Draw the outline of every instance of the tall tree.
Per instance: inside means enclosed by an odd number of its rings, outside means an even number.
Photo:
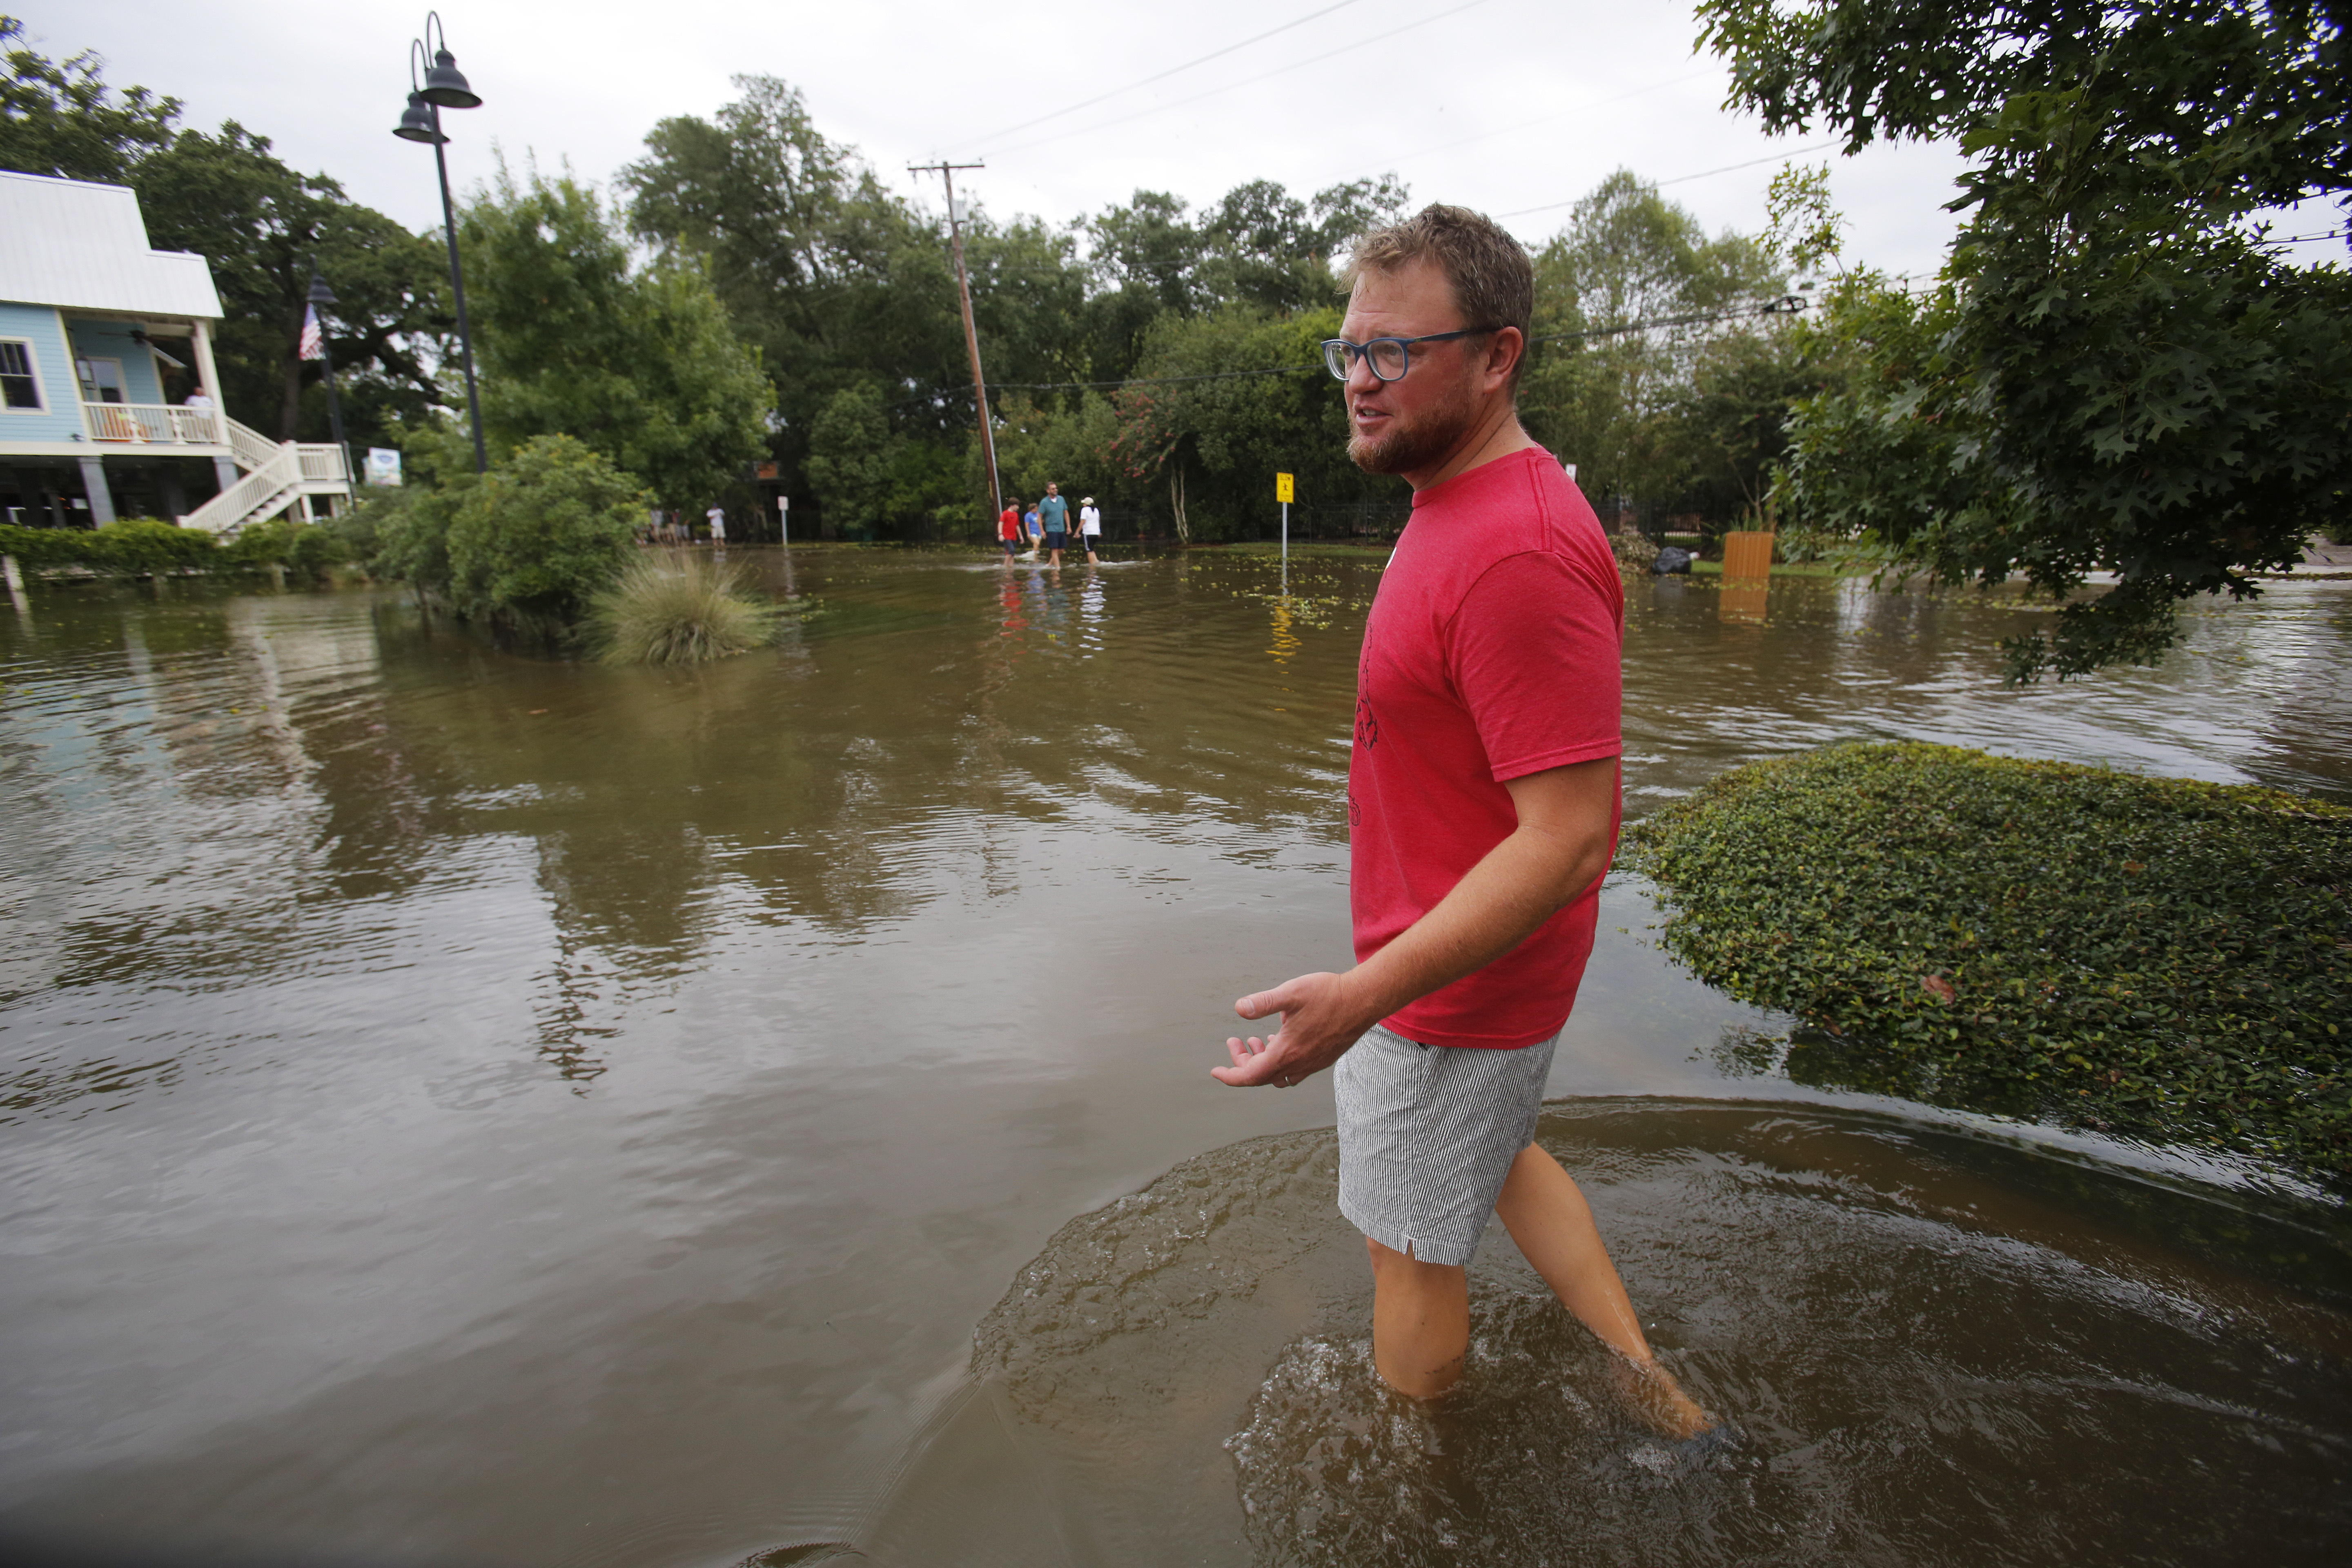
[[[1537,253],[1537,338],[1567,333],[1566,342],[1536,343],[1523,384],[1520,406],[1532,434],[1580,468],[1580,482],[1591,493],[1669,501],[1683,486],[1688,468],[1669,447],[1662,420],[1690,382],[1701,346],[1783,292],[1786,276],[1767,246],[1732,232],[1710,237],[1696,216],[1629,171],[1619,170],[1576,205],[1562,230]]]
[[[502,447],[554,434],[572,436],[653,489],[662,504],[700,506],[719,496],[763,449],[773,401],[756,351],[740,342],[698,263],[691,258],[663,258],[646,267],[634,265],[626,233],[593,191],[568,176],[549,180],[533,171],[520,184],[503,168],[496,181],[465,208],[458,235],[474,295],[486,428]]]
[[[704,257],[737,329],[761,351],[774,384],[782,425],[772,445],[795,489],[805,481],[816,420],[840,393],[874,389],[891,431],[955,446],[974,425],[969,372],[945,225],[887,189],[854,149],[824,137],[797,89],[772,77],[737,78],[738,98],[711,116],[663,120],[646,138],[647,155],[621,172],[632,228],[668,257]],[[1089,366],[1082,345],[1086,280],[1070,236],[1029,220],[1002,226],[980,209],[966,215],[965,241],[984,359],[992,382],[1024,383],[1084,379]],[[992,511],[976,485],[971,497],[974,524]]]
[[[2275,257],[2256,217],[2263,210],[2352,191],[2352,92],[2346,82],[2346,10],[2335,0],[2055,0],[1994,7],[1941,0],[1701,0],[1702,43],[1731,59],[1735,96],[1776,132],[1834,127],[1853,151],[1874,141],[1956,137],[1971,159],[1958,205],[1970,214],[1947,262],[1945,291],[1923,305],[1858,297],[1851,305],[1886,347],[1857,405],[1817,410],[1800,443],[1796,478],[1826,506],[1871,505],[1877,530],[1902,560],[1949,581],[1996,584],[2013,576],[2063,600],[2103,568],[2119,579],[2104,596],[2063,605],[2053,630],[2010,644],[2011,677],[2078,676],[2116,661],[2153,661],[2177,638],[2175,607],[2195,594],[2255,595],[2254,574],[2292,562],[2313,530],[2343,523],[2352,490],[2352,278],[2340,268],[2291,268]],[[1876,426],[1869,449],[1909,454],[1899,490],[1864,503],[1872,479],[1826,442]]]
[[[1178,316],[1193,314],[1204,301],[1206,289],[1197,275],[1207,252],[1207,239],[1188,217],[1189,204],[1170,193],[1138,190],[1127,205],[1110,206],[1084,223],[1090,243],[1097,286],[1106,290],[1131,294]]]
[[[22,20],[0,14],[0,169],[121,184],[142,156],[169,143],[183,105],[177,99],[155,96],[141,86],[115,91],[102,80],[103,59],[90,50],[54,62],[26,46]]]
[[[1783,318],[1769,318],[1714,336],[1696,352],[1688,381],[1671,395],[1662,412],[1659,454],[1679,482],[1676,498],[1681,510],[1701,516],[1703,531],[1711,536],[1727,526],[1769,527],[1777,520],[1771,494],[1790,447],[1789,423],[1792,404],[1843,385],[1843,357],[1820,352],[1823,342]]]
[[[647,154],[619,175],[631,226],[667,258],[708,258],[710,275],[737,329],[761,352],[782,422],[772,446],[796,489],[802,487],[816,416],[836,393],[873,383],[891,385],[911,419],[938,421],[952,407],[965,425],[972,418],[954,285],[944,245],[849,147],[832,142],[817,129],[799,91],[773,77],[737,78],[740,97],[711,116],[662,120],[646,137]]]

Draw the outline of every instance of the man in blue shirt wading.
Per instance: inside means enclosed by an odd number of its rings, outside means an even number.
[[[1045,547],[1049,553],[1051,565],[1058,568],[1066,543],[1068,506],[1066,499],[1059,496],[1057,484],[1048,483],[1045,499],[1038,504],[1038,512],[1044,531]]]

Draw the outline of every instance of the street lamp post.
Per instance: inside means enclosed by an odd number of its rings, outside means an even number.
[[[311,276],[307,297],[309,306],[318,321],[318,342],[333,438],[345,461],[345,479],[348,484],[354,477],[350,447],[345,435],[323,313],[340,303],[327,281],[318,273],[315,256],[311,263]]]
[[[470,424],[478,473],[488,470],[458,246],[455,231],[454,210],[444,148],[449,139],[440,130],[439,112],[442,108],[468,109],[481,104],[446,47],[446,32],[436,11],[429,13],[424,38],[411,41],[412,88],[407,107],[394,134],[403,139],[433,145],[436,162]],[[417,68],[420,58],[428,62],[419,87]],[[440,33],[440,47],[430,46],[436,31]]]

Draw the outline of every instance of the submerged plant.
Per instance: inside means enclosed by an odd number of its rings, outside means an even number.
[[[701,662],[747,651],[772,640],[782,615],[777,608],[752,596],[740,570],[691,558],[674,565],[646,558],[628,564],[613,587],[591,600],[588,621],[590,642],[604,663],[677,665]]]

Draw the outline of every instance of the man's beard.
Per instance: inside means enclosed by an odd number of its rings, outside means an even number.
[[[1422,414],[1412,425],[1392,416],[1389,434],[1374,439],[1352,433],[1348,447],[1349,457],[1364,471],[1390,476],[1431,468],[1452,454],[1469,435],[1478,417],[1476,405],[1466,378],[1454,388],[1451,395]]]

